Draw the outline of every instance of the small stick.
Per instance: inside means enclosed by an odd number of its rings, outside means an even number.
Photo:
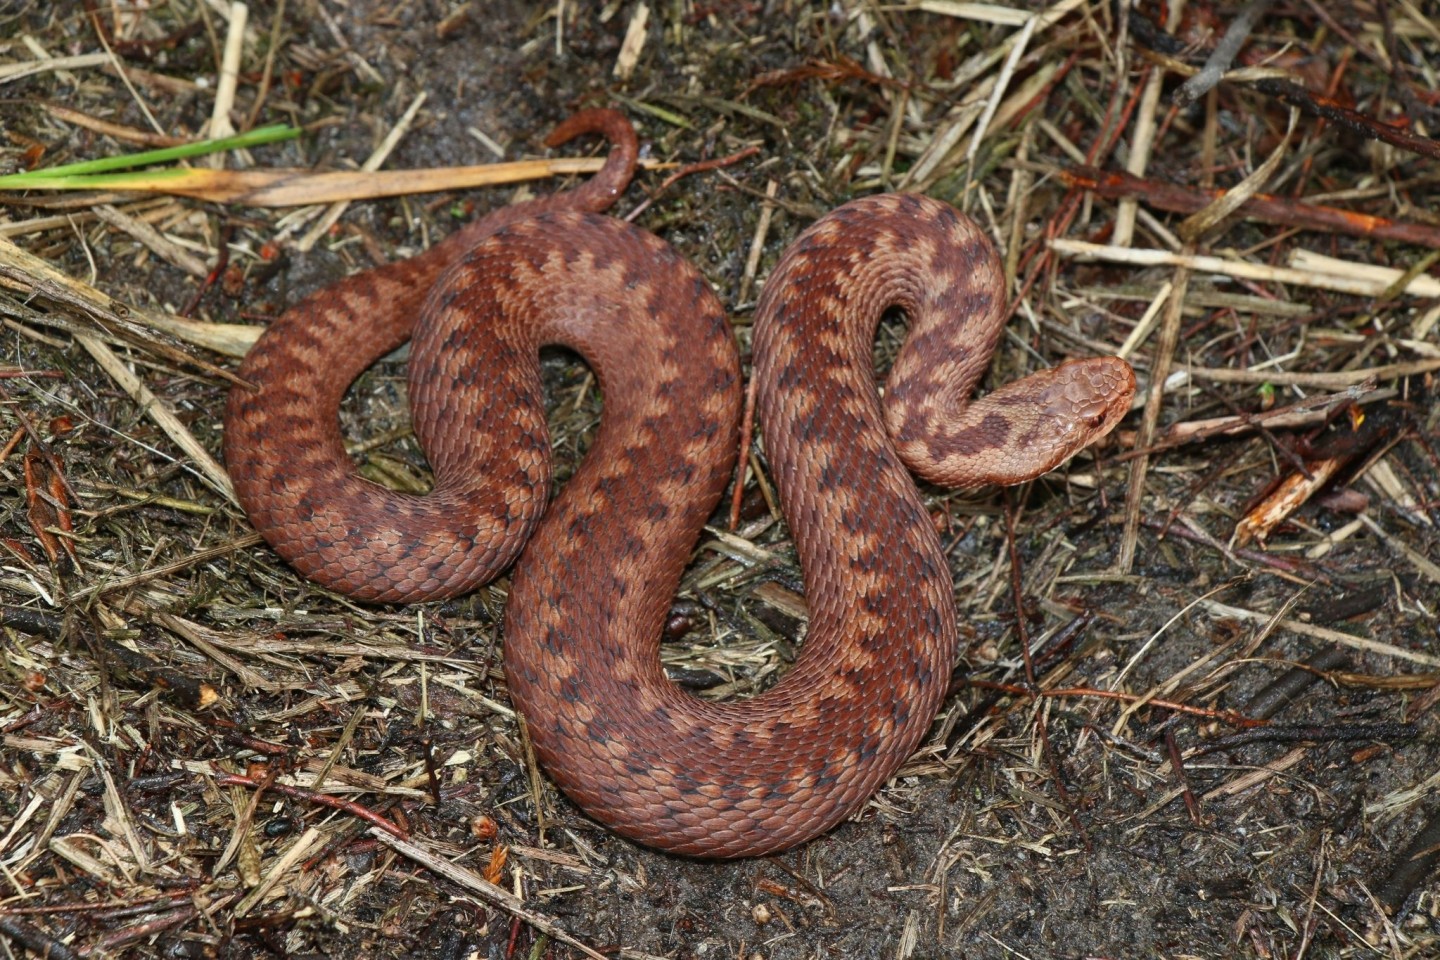
[[[1195,272],[1215,274],[1249,280],[1305,286],[1364,297],[1378,297],[1386,292],[1388,284],[1382,280],[1352,275],[1341,275],[1294,268],[1279,267],[1222,257],[1147,248],[1125,248],[1058,237],[1049,242],[1050,248],[1058,254],[1140,266],[1184,266]],[[1434,277],[1423,275],[1413,279],[1406,287],[1405,293],[1418,296],[1434,296],[1440,285]]]
[[[604,955],[569,934],[554,919],[529,909],[520,898],[488,882],[478,875],[417,845],[389,834],[380,829],[373,829],[369,832],[380,842],[406,857],[470,891],[486,902],[507,912],[538,930],[581,952],[594,960],[609,960]]]
[[[1428,224],[1400,222],[1334,207],[1312,204],[1261,193],[1247,200],[1235,210],[1239,215],[1266,223],[1385,240],[1394,240],[1440,249],[1440,230]],[[1225,192],[1221,190],[1197,190],[1117,171],[1101,170],[1087,165],[1057,171],[1059,178],[1070,187],[1085,190],[1110,198],[1134,197],[1157,209],[1186,214],[1198,212]]]
[[[230,110],[234,103],[243,51],[243,44],[249,11],[245,3],[233,2],[229,6],[229,22],[209,128],[209,135],[214,138],[228,137],[234,133],[234,128],[230,120]],[[209,166],[218,169],[224,164],[224,154],[214,154],[209,159]]]
[[[362,805],[343,798],[276,782],[265,785],[265,789],[298,799],[344,811],[373,824],[371,834],[379,836],[382,831],[398,838],[406,833],[396,824]],[[263,785],[253,778],[235,774],[219,774],[214,778],[218,786],[237,786],[258,789]]]
[[[228,475],[220,465],[172,410],[144,384],[136,374],[99,338],[89,334],[76,334],[76,339],[109,376],[125,391],[147,416],[159,426],[191,459],[201,476],[218,492],[233,503],[235,499]]]
[[[362,173],[372,174],[381,166],[408,131],[428,95],[422,90],[412,101],[399,121],[370,156],[362,164]],[[300,252],[308,251],[326,234],[331,226],[338,221],[348,207],[348,201],[340,201],[331,205],[296,245]]]
[[[167,262],[198,278],[204,278],[208,272],[206,264],[198,258],[166,237],[152,225],[127,214],[110,204],[98,204],[93,209],[94,214],[109,225],[127,234]]]
[[[1352,742],[1358,740],[1378,740],[1385,742],[1413,739],[1419,735],[1419,726],[1413,723],[1377,722],[1369,723],[1258,727],[1204,742],[1188,751],[1187,757],[1191,758],[1259,742],[1289,743],[1311,741],[1324,743],[1333,742]]]
[[[1204,67],[1177,90],[1173,101],[1180,107],[1188,107],[1221,81],[1223,75],[1240,51],[1256,24],[1270,6],[1272,0],[1251,0],[1232,22],[1221,40],[1211,53]]]
[[[180,146],[188,142],[185,138],[153,133],[115,122],[94,117],[81,111],[58,104],[46,103],[41,106],[52,116],[63,121],[121,141],[148,147],[159,148]]]
[[[4,915],[0,913],[0,934],[13,940],[26,950],[49,960],[80,960],[80,955],[70,948],[38,928]]]
[[[685,165],[673,171],[650,195],[625,217],[626,222],[632,222],[646,209],[651,205],[656,197],[680,179],[693,174],[728,167],[759,153],[760,147],[753,145],[724,157],[714,158]],[[604,160],[600,160],[589,161],[597,171]],[[770,197],[774,197],[774,190],[770,189]],[[509,163],[495,166],[510,166]],[[674,166],[666,163],[665,167]],[[766,216],[763,209],[762,217]],[[772,205],[766,209],[773,209]]]

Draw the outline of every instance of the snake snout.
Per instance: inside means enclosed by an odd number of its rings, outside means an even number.
[[[1036,475],[1058,465],[1108,434],[1128,412],[1135,388],[1134,374],[1129,364],[1117,357],[1102,357],[1070,361],[1032,376],[1036,387],[1035,402],[1034,452]]]

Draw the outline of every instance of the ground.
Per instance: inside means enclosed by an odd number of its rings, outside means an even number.
[[[127,194],[10,192],[0,199],[0,311],[6,322],[1,597],[5,605],[0,718],[0,941],[14,957],[582,957],[581,949],[633,958],[1250,957],[1440,956],[1434,864],[1440,463],[1435,454],[1439,250],[1440,10],[1432,3],[1278,4],[1263,12],[1236,65],[1251,68],[1181,106],[1175,92],[1241,12],[1236,5],[1184,6],[1167,37],[1159,7],[1063,2],[1027,27],[1039,5],[724,2],[638,3],[253,2],[234,104],[236,127],[290,122],[305,133],[230,163],[353,170],[426,94],[385,168],[429,168],[542,155],[544,133],[578,107],[614,105],[636,123],[647,158],[680,164],[735,159],[665,185],[666,170],[643,173],[619,204],[699,266],[731,314],[742,350],[763,279],[797,231],[852,195],[920,189],[974,215],[1005,255],[1013,315],[984,390],[1065,358],[1126,350],[1142,385],[1136,408],[1112,438],[1050,477],[1009,492],[924,491],[951,558],[964,647],[949,697],[924,746],[854,820],[786,854],[725,864],[668,857],[618,839],[576,810],[531,764],[503,682],[504,579],[458,601],[404,607],[357,605],[304,582],[261,544],[202,456],[218,457],[231,350],[175,342],[143,322],[169,312],[220,324],[261,326],[299,296],[356,270],[416,252],[514,193],[511,187],[355,202],[308,252],[298,244],[317,214]],[[139,131],[196,138],[209,118],[229,14],[222,3],[17,2],[0,8],[0,61],[116,53],[127,81],[98,59],[1,79],[4,91],[0,173],[140,151]],[[738,527],[717,513],[675,607],[663,655],[674,676],[710,696],[765,688],[803,645],[803,579],[751,473]],[[426,463],[408,432],[401,358],[359,379],[341,417],[369,476],[424,485]],[[584,366],[559,352],[545,360],[559,474],[573,469],[602,410]],[[1236,278],[1214,264],[1079,256],[1078,242],[1243,261],[1257,270]],[[1305,251],[1414,274],[1340,289],[1339,267],[1292,259]],[[1203,224],[1185,221],[1215,188],[1272,197]],[[129,310],[129,327],[41,275],[40,261]],[[1281,480],[1300,490],[1283,516],[1263,500]],[[876,346],[885,367],[904,328],[892,318]],[[520,899],[527,914],[484,894],[483,874]],[[403,851],[370,835],[376,821],[404,835]],[[175,248],[202,261],[201,277],[177,264]],[[1350,211],[1326,220],[1299,201]]]

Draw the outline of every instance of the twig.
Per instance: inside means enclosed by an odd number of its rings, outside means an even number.
[[[196,277],[204,278],[208,271],[205,263],[167,238],[149,224],[130,216],[110,204],[98,204],[91,209],[97,217],[111,226],[127,234],[167,262]]]
[[[361,173],[373,173],[381,166],[408,131],[428,95],[422,91],[411,102],[398,122],[389,132],[381,143],[364,162],[361,167]],[[310,250],[348,208],[348,201],[340,201],[330,205],[316,222],[296,244],[297,249],[302,252]]]
[[[1430,874],[1440,859],[1440,815],[1433,815],[1424,827],[1420,830],[1397,858],[1391,872],[1378,889],[1376,895],[1389,911],[1398,912],[1410,897],[1413,892]]]
[[[1246,730],[1205,742],[1187,752],[1187,757],[1195,757],[1260,742],[1292,743],[1309,741],[1324,742],[1348,742],[1358,740],[1379,740],[1387,742],[1412,739],[1419,735],[1419,726],[1413,723],[1380,722],[1376,723],[1337,724],[1290,726],[1269,726]]]
[[[235,498],[227,473],[177,416],[172,412],[106,344],[93,335],[78,334],[76,339],[109,376],[122,388],[151,420],[156,423],[193,462],[201,475],[216,491],[233,503]]]
[[[1440,159],[1440,141],[1408,133],[1400,128],[1369,117],[1332,99],[1312,92],[1291,81],[1275,79],[1260,79],[1253,84],[1255,88],[1307,113],[1326,119],[1363,137],[1381,141],[1433,159]]]
[[[1209,368],[1177,363],[1175,370],[1189,375],[1217,382],[1314,387],[1324,389],[1341,389],[1373,380],[1377,381],[1416,376],[1440,369],[1440,357],[1353,370],[1308,373],[1273,370],[1241,370],[1226,368]]]
[[[228,7],[229,20],[209,126],[209,135],[214,138],[227,137],[235,132],[230,119],[230,111],[234,103],[243,51],[243,42],[248,19],[248,6],[241,2],[231,2]],[[209,159],[209,166],[219,169],[224,163],[224,154],[214,154]]]
[[[1417,651],[1412,651],[1389,644],[1310,624],[1291,618],[1283,618],[1277,623],[1281,628],[1297,634],[1331,642],[1372,653],[1420,664],[1432,668],[1440,668],[1440,657]],[[1232,606],[1211,600],[1202,600],[1198,602],[1215,615],[1241,620],[1267,622],[1271,620],[1271,615]]]
[[[1248,700],[1243,709],[1246,714],[1257,719],[1267,720],[1297,697],[1303,691],[1322,677],[1328,671],[1338,670],[1346,665],[1349,656],[1339,647],[1327,646],[1307,659],[1304,663],[1295,665]]]
[[[609,960],[604,955],[569,934],[554,919],[527,908],[519,898],[488,882],[478,875],[434,854],[415,844],[391,835],[379,829],[371,829],[369,833],[380,842],[406,857],[470,891],[486,902],[507,912],[538,930],[581,952],[594,960]]]
[[[377,835],[383,833],[396,837],[405,836],[405,831],[388,819],[358,803],[339,797],[276,782],[263,785],[265,789],[283,794],[298,799],[344,811],[373,824],[371,833]],[[234,774],[215,774],[215,782],[221,786],[238,786],[255,789],[261,788],[262,784],[253,778]]]
[[[1359,296],[1378,297],[1386,292],[1388,285],[1382,281],[1353,276],[1330,274],[1301,269],[1272,266],[1214,256],[1146,248],[1122,248],[1109,245],[1062,238],[1050,240],[1050,248],[1060,254],[1142,266],[1185,266],[1196,272],[1216,274],[1258,281],[1306,286]],[[1419,276],[1406,286],[1405,293],[1418,296],[1434,296],[1440,282],[1430,276]]]
[[[1402,222],[1338,208],[1307,203],[1268,194],[1256,194],[1237,208],[1238,214],[1261,222],[1376,239],[1399,241],[1440,249],[1440,229],[1424,223]],[[1069,186],[1112,198],[1134,197],[1157,209],[1188,214],[1202,209],[1225,191],[1190,189],[1177,184],[1133,176],[1129,173],[1079,166],[1058,171],[1059,178]]]
[[[1252,0],[1241,11],[1231,23],[1223,37],[1211,53],[1203,68],[1178,89],[1174,95],[1174,101],[1178,106],[1186,107],[1197,100],[1221,81],[1223,75],[1239,52],[1256,24],[1271,4],[1272,0]]]
[[[1155,351],[1149,387],[1146,394],[1142,423],[1135,444],[1137,449],[1148,449],[1153,445],[1163,407],[1164,391],[1178,343],[1184,302],[1192,270],[1180,265],[1171,280],[1172,289],[1165,307],[1160,337]],[[1124,524],[1116,566],[1121,573],[1128,573],[1133,565],[1138,543],[1145,481],[1149,464],[1148,456],[1141,454],[1132,460],[1128,474]]]
[[[19,944],[26,950],[46,960],[81,960],[80,955],[70,948],[37,928],[0,913],[0,934],[10,938]]]
[[[698,173],[728,167],[759,153],[760,147],[753,145],[724,157],[714,158],[685,165],[668,175],[650,195],[625,217],[627,222],[634,222],[639,215],[650,206],[662,192],[684,177]]]

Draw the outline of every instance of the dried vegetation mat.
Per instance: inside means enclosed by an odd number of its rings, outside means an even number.
[[[1432,0],[1198,4],[881,2],[458,3],[21,0],[0,6],[0,175],[134,153],[284,122],[301,138],[228,156],[181,190],[163,178],[67,193],[14,188],[0,197],[0,489],[0,952],[42,957],[446,957],[1437,956],[1436,810],[1440,479],[1434,378],[1440,352],[1440,10]],[[603,102],[626,109],[655,160],[691,167],[677,180],[644,173],[626,208],[701,265],[731,310],[743,346],[756,293],[784,241],[843,198],[879,190],[924,191],[968,210],[1003,250],[1012,317],[991,384],[1070,356],[1120,353],[1136,366],[1142,393],[1114,440],[1026,489],[966,498],[926,491],[950,553],[967,648],[933,737],[856,821],[785,857],[726,865],[671,860],[616,840],[568,806],[536,767],[500,670],[505,580],[455,604],[363,608],[304,584],[263,547],[230,499],[217,425],[234,362],[268,318],[329,278],[419,249],[499,193],[466,193],[480,160],[518,157],[571,108]],[[804,636],[803,584],[771,498],[762,438],[747,454],[736,519],[716,516],[676,602],[662,656],[675,679],[702,696],[740,696],[773,683]],[[402,365],[387,360],[358,382],[344,415],[357,459],[376,482],[423,489],[426,469],[406,426]],[[558,458],[572,468],[600,411],[585,369],[558,356],[547,362]],[[876,351],[883,367],[902,331],[887,324]],[[346,207],[344,199],[438,190]],[[329,170],[320,182],[273,168]]]

